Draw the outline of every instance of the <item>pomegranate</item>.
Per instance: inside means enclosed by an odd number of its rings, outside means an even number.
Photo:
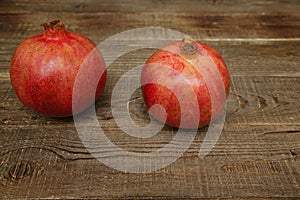
[[[73,32],[69,32],[65,30],[64,25],[60,20],[55,20],[47,24],[42,24],[45,30],[44,33],[31,37],[22,42],[17,48],[11,60],[10,75],[12,85],[15,92],[20,101],[25,105],[39,112],[52,117],[66,117],[81,112],[91,105],[100,95],[104,88],[106,79],[106,67],[102,56],[92,41],[84,36]],[[79,82],[80,94],[73,94],[73,88],[76,78]],[[79,77],[76,76],[80,68],[84,68],[84,73]],[[91,90],[91,85],[96,81],[96,92]],[[77,113],[72,113],[72,105],[75,105]]]
[[[230,84],[230,78],[228,70],[222,58],[213,48],[206,44],[186,39],[174,42],[155,52],[147,61],[142,71],[141,79],[143,96],[146,106],[152,116],[158,120],[170,126],[180,128],[200,128],[209,125],[212,120],[216,120],[223,110],[229,92]],[[158,104],[164,109],[149,109],[153,106]],[[192,104],[197,103],[197,109]],[[193,101],[192,94],[196,97]],[[188,87],[193,88],[188,91]],[[182,99],[181,104],[178,99]],[[183,117],[187,120],[182,121]]]

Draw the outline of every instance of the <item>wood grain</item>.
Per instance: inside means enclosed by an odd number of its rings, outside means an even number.
[[[60,12],[56,14],[49,12],[35,13],[17,13],[6,15],[2,14],[0,25],[1,30],[0,37],[2,40],[11,41],[12,39],[21,41],[29,36],[37,34],[42,32],[41,23],[49,22],[55,18],[61,19],[67,26],[68,30],[78,32],[89,37],[96,42],[104,40],[110,36],[132,28],[150,27],[163,27],[169,29],[173,29],[189,35],[197,40],[212,38],[216,38],[220,39],[224,38],[228,39],[239,38],[250,38],[254,39],[261,38],[282,38],[298,38],[299,41],[300,34],[299,25],[300,15],[296,14],[289,14],[289,15],[274,13],[253,14],[243,13],[233,15],[230,13],[215,13],[209,14],[200,12],[191,14],[187,13],[114,13],[107,12],[91,13],[70,13]],[[37,21],[37,13],[39,17]]]
[[[63,132],[58,133],[57,129],[52,127],[41,130],[31,128],[15,129],[10,129],[10,133],[7,133],[6,138],[14,138],[15,142],[8,141],[10,146],[3,147],[6,151],[1,157],[1,190],[8,198],[14,196],[16,191],[20,197],[36,197],[41,198],[45,197],[58,196],[66,198],[77,197],[112,197],[120,198],[131,196],[173,197],[234,197],[265,197],[274,196],[287,197],[298,196],[299,186],[293,183],[299,182],[299,155],[291,152],[300,151],[299,140],[299,131],[292,134],[291,130],[299,129],[299,126],[280,126],[245,126],[237,128],[230,128],[226,126],[223,134],[212,152],[202,160],[197,157],[197,152],[202,141],[204,132],[200,133],[184,156],[170,166],[156,172],[144,174],[127,174],[113,170],[100,163],[87,153],[73,128],[68,128]],[[9,173],[15,166],[17,162],[30,163],[31,169],[30,173],[22,179],[15,179]],[[150,146],[149,144],[137,144],[119,137],[119,140],[115,140],[120,147],[131,147],[132,151]],[[168,143],[168,137],[166,136],[152,140],[154,146],[158,143]],[[282,134],[278,133],[278,129],[282,129]],[[98,147],[102,152],[104,147]],[[291,131],[287,134],[283,134],[287,131]],[[111,130],[108,134],[113,134]],[[273,130],[277,133],[272,134]],[[38,137],[42,134],[43,138]]]
[[[259,1],[191,0],[187,1],[173,0],[162,1],[134,0],[101,1],[91,0],[44,1],[4,0],[0,2],[0,193],[2,199],[49,198],[143,199],[161,199],[256,198],[300,198],[300,70],[299,66],[300,60],[300,5],[298,1]],[[200,129],[188,150],[175,162],[164,168],[154,172],[137,174],[121,172],[106,166],[93,157],[83,144],[78,134],[72,118],[55,119],[46,117],[25,107],[19,102],[12,89],[9,77],[9,68],[11,56],[19,43],[30,36],[41,33],[43,28],[38,25],[59,17],[64,21],[68,30],[78,32],[87,36],[98,44],[109,37],[122,31],[150,26],[172,29],[190,35],[193,39],[210,44],[221,54],[228,66],[232,78],[230,93],[228,99],[224,128],[218,142],[207,156],[200,159],[198,153],[207,133],[207,128]],[[177,133],[176,129],[165,126],[159,134],[147,139],[135,138],[123,132],[115,123],[111,110],[111,94],[116,83],[123,74],[141,64],[153,53],[156,49],[140,49],[121,56],[109,66],[107,85],[104,92],[96,104],[97,118],[106,135],[114,144],[127,151],[145,153],[154,151],[169,143]],[[150,121],[143,102],[141,91],[137,90],[132,96],[129,105],[130,115],[137,125],[145,125]],[[95,152],[104,152],[111,151],[110,147],[98,143]],[[120,49],[121,41],[116,41],[110,48]],[[131,84],[137,77],[130,77],[124,85]],[[125,39],[129,41],[143,42],[133,37]],[[167,152],[174,153],[179,149],[168,148]],[[156,36],[150,32],[146,39],[152,39]],[[163,42],[167,38],[156,38],[158,43]],[[94,144],[90,139],[87,143]]]
[[[61,12],[68,12],[72,13],[83,12],[88,12],[92,13],[97,12],[119,12],[123,13],[130,12],[144,12],[167,13],[197,13],[201,12],[210,13],[228,13],[232,14],[239,13],[265,13],[274,12],[291,14],[289,13],[297,13],[300,7],[298,1],[287,1],[275,0],[267,2],[260,0],[253,1],[241,0],[233,0],[229,1],[217,0],[199,0],[201,1],[193,0],[188,1],[174,0],[167,0],[163,1],[157,0],[153,1],[145,0],[116,0],[112,2],[104,0],[68,0],[64,1],[50,0],[46,1],[40,0],[29,1],[15,0],[5,1],[1,1],[1,5],[0,10],[4,13],[14,13],[18,12],[22,13],[35,12],[52,12],[56,13]]]
[[[232,76],[262,76],[285,77],[300,77],[299,62],[300,64],[300,41],[287,41],[259,42],[261,41],[241,42],[236,41],[228,42],[221,42],[202,40],[198,40],[207,43],[216,49],[221,54],[227,65]],[[112,76],[119,76],[127,72],[128,70],[140,65],[144,64],[147,59],[154,53],[155,49],[142,49],[130,52],[120,57],[109,66],[107,66],[109,71],[112,71]],[[0,76],[4,79],[8,79],[10,60],[14,51],[18,44],[16,43],[10,43],[6,41],[0,42],[1,49],[0,54],[1,59],[0,66]],[[117,41],[110,46],[112,50],[120,48]],[[106,59],[111,59],[111,57],[107,57]]]
[[[85,148],[81,142],[71,118],[58,120],[46,118],[22,106],[15,98],[11,98],[15,105],[13,110],[10,105],[2,110],[3,115],[1,129],[1,144],[2,181],[4,193],[13,192],[5,186],[19,181],[10,174],[18,163],[29,163],[31,171],[28,176],[24,176],[24,186],[30,184],[31,192],[27,193],[27,186],[23,191],[19,191],[20,197],[47,197],[51,196],[70,197],[90,197],[91,193],[97,196],[119,198],[126,196],[153,196],[173,198],[181,196],[198,197],[241,197],[237,194],[244,196],[246,187],[249,196],[260,197],[276,196],[280,190],[280,197],[289,197],[298,194],[299,187],[289,182],[290,180],[299,181],[299,155],[300,149],[299,142],[300,138],[299,105],[295,109],[293,96],[298,99],[299,93],[293,88],[299,84],[299,79],[295,79],[276,77],[264,78],[237,76],[232,79],[233,86],[229,97],[226,122],[222,135],[217,144],[207,157],[199,160],[197,154],[207,129],[200,130],[194,142],[184,156],[167,168],[148,174],[125,174],[108,168],[93,158]],[[117,128],[108,106],[110,101],[110,88],[108,88],[97,104],[97,110],[98,118],[107,136],[117,145],[127,151],[140,152],[150,152],[162,147],[170,141],[176,133],[174,129],[167,127],[158,135],[151,139],[141,140],[130,137]],[[132,116],[136,123],[143,124],[147,119],[142,100],[138,99],[131,107]],[[96,151],[102,152],[109,151],[109,148],[100,145]],[[281,95],[269,85],[286,92]],[[257,96],[261,96],[265,103],[262,109],[261,102]],[[137,92],[132,98],[141,97],[141,93]],[[245,106],[241,106],[241,99],[247,102]],[[37,196],[36,189],[44,191]],[[121,185],[122,189],[117,190],[115,185]],[[236,87],[238,82],[242,87]],[[113,79],[107,82],[114,83]],[[167,149],[171,152],[176,149]],[[166,182],[171,183],[164,187]],[[224,189],[224,185],[230,189]],[[12,90],[9,94],[13,96]],[[89,189],[85,189],[87,184]],[[236,183],[239,187],[235,188]]]
[[[261,125],[288,124],[296,124],[300,125],[300,120],[299,116],[300,108],[298,100],[300,96],[298,88],[300,84],[300,79],[296,77],[292,78],[280,77],[236,76],[232,76],[231,89],[227,105],[227,116],[226,121],[232,125],[237,124],[241,125],[246,124]],[[31,125],[36,125],[36,123],[44,123],[46,119],[48,124],[55,123],[52,125],[60,125],[64,126],[67,122],[72,123],[72,118],[62,119],[52,119],[40,116],[22,105],[15,96],[10,85],[8,80],[3,80],[0,89],[1,99],[3,103],[1,104],[2,112],[0,119],[4,125],[25,125],[29,123]],[[99,114],[99,120],[108,120],[112,118],[110,109],[111,95],[113,89],[119,77],[115,77],[110,73],[107,82],[108,84],[103,94],[100,98],[96,105],[97,114]],[[139,90],[132,98],[137,100],[131,103],[132,111],[136,119],[143,121],[148,120],[146,117],[146,110],[144,106],[141,91]],[[139,79],[139,77],[131,77],[123,84],[130,84],[135,79]],[[142,119],[138,119],[143,115]],[[36,120],[31,120],[36,118]]]

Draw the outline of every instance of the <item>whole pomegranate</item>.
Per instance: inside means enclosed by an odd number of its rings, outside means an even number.
[[[44,33],[31,37],[22,42],[17,48],[11,60],[10,75],[12,86],[17,96],[23,104],[39,112],[52,117],[64,117],[79,113],[91,105],[99,96],[104,89],[106,78],[106,67],[102,56],[93,42],[84,36],[73,32],[66,32],[64,25],[60,20],[55,20],[47,24],[42,24],[45,30]],[[80,93],[73,95],[73,88],[76,78]],[[84,72],[77,78],[77,74],[80,68],[84,68]],[[92,89],[93,82],[97,82],[96,91]],[[76,113],[72,113],[72,105],[76,107]]]
[[[222,58],[213,48],[206,44],[185,39],[183,40],[174,42],[155,52],[147,61],[143,68],[141,78],[143,95],[146,106],[152,116],[158,120],[165,123],[170,126],[180,128],[200,128],[208,125],[213,120],[217,119],[224,107],[229,92],[230,84],[230,78],[228,70]],[[164,109],[149,109],[154,105],[159,104]]]

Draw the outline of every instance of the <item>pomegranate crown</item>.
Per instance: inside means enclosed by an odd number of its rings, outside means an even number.
[[[62,37],[66,37],[67,33],[65,29],[65,27],[62,21],[60,20],[54,20],[49,23],[50,24],[44,23],[40,25],[43,26],[45,31],[44,34],[45,37],[57,39]]]

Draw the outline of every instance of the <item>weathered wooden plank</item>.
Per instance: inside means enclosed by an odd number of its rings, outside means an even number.
[[[55,13],[64,12],[134,12],[177,13],[212,13],[210,12],[227,13],[265,13],[273,12],[282,13],[288,13],[292,12],[297,13],[300,9],[299,1],[283,1],[279,0],[267,1],[257,0],[253,1],[241,0],[226,1],[220,0],[203,0],[199,1],[195,0],[190,1],[172,0],[163,1],[159,0],[152,1],[150,0],[117,0],[112,2],[107,0],[66,0],[68,1],[49,0],[45,1],[41,0],[28,1],[14,0],[5,0],[0,2],[0,13],[15,13],[40,12],[57,12]]]
[[[245,125],[278,125],[282,124],[291,125],[300,123],[300,108],[299,104],[300,94],[299,90],[300,82],[299,78],[274,77],[244,76],[232,76],[231,89],[227,106],[227,115],[226,122],[230,124]],[[46,123],[52,126],[67,126],[66,122],[70,122],[72,119],[66,119],[58,120],[46,118],[24,107],[15,96],[9,83],[8,79],[0,80],[0,103],[1,109],[0,122],[6,126],[14,125],[23,126],[41,126]],[[97,104],[97,111],[100,120],[106,121],[108,118],[112,118],[110,105],[111,99],[111,94],[114,87],[120,76],[114,76],[109,72],[106,89],[104,93]],[[132,102],[132,117],[142,123],[147,123],[146,110],[144,106],[141,92],[139,90],[132,98],[136,100]],[[131,84],[134,80],[139,81],[139,77],[130,77],[125,84]],[[111,128],[116,125],[111,124]]]
[[[255,38],[300,38],[300,33],[299,24],[300,16],[294,13],[286,14],[275,13],[267,14],[253,14],[243,13],[234,15],[227,13],[220,14],[194,13],[191,14],[187,13],[112,13],[108,12],[94,13],[68,13],[62,12],[58,13],[54,16],[50,11],[45,13],[37,12],[38,13],[6,14],[0,14],[0,36],[1,40],[13,40],[17,39],[21,40],[31,36],[42,32],[42,28],[39,24],[51,21],[54,17],[61,19],[66,25],[68,30],[78,32],[87,36],[96,41],[101,41],[116,33],[135,28],[152,27],[161,27],[169,29],[173,29],[189,35],[197,40],[211,38],[226,38]]]
[[[299,124],[279,125],[268,126],[263,124],[259,125],[241,125],[226,123],[218,142],[208,157],[210,159],[216,158],[220,159],[224,156],[228,156],[232,161],[241,162],[253,157],[259,160],[264,159],[276,159],[287,158],[299,155],[300,146],[299,142],[300,132]],[[59,126],[53,126],[46,124],[43,127],[34,125],[30,126],[15,126],[13,125],[1,126],[1,142],[0,153],[1,157],[7,154],[11,151],[22,149],[39,148],[50,151],[60,158],[71,161],[79,159],[93,159],[93,157],[84,146],[81,141],[78,134],[74,123],[67,122],[63,129]],[[163,128],[160,133],[152,138],[138,139],[130,136],[125,133],[116,126],[111,126],[113,122],[107,120],[106,125],[103,120],[100,121],[103,131],[109,138],[115,144],[124,149],[129,151],[140,152],[150,152],[162,147],[170,142],[177,132],[177,129],[173,129],[168,127]],[[208,128],[198,129],[198,134],[187,152],[187,157],[197,155]],[[99,152],[105,152],[111,148],[100,143],[96,148],[99,148]],[[86,143],[92,144],[96,141],[90,140],[85,140]],[[169,152],[175,152],[178,150],[170,148]]]
[[[300,138],[300,125],[258,126],[246,126],[234,127],[227,123],[218,142],[210,154],[202,159],[198,159],[197,155],[205,133],[205,129],[201,130],[188,151],[180,158],[170,166],[152,173],[138,174],[123,173],[112,169],[100,163],[90,155],[80,141],[74,128],[68,127],[58,130],[54,127],[48,127],[41,129],[40,127],[4,128],[0,136],[0,190],[3,198],[45,198],[56,197],[67,198],[92,197],[96,198],[149,197],[181,198],[194,197],[202,198],[215,197],[295,197],[300,196],[299,180],[300,174],[299,167],[300,161],[299,157],[300,147],[298,142]],[[130,137],[120,137],[118,130],[108,129],[105,133],[115,144],[124,149],[134,151],[154,150],[161,144],[167,144],[175,133],[160,134],[152,139],[144,142],[141,138],[138,142]],[[109,150],[107,146],[99,145],[99,152]],[[172,148],[168,151],[177,151]]]
[[[222,56],[225,61],[232,76],[261,76],[296,77],[300,77],[300,70],[299,66],[300,60],[300,41],[270,41],[266,42],[256,41],[249,42],[233,41],[230,42],[220,41],[198,40],[207,43],[215,48]],[[108,70],[111,71],[111,75],[115,76],[119,76],[127,72],[128,70],[140,65],[144,64],[147,59],[154,53],[155,49],[142,49],[133,51],[126,54],[115,60],[112,65],[108,66]],[[8,77],[10,62],[13,53],[18,44],[16,41],[10,43],[6,41],[0,41],[0,76],[4,78]],[[122,48],[126,50],[126,46],[120,47],[119,42],[111,43],[110,49],[118,51]],[[113,59],[109,56],[104,59]]]

